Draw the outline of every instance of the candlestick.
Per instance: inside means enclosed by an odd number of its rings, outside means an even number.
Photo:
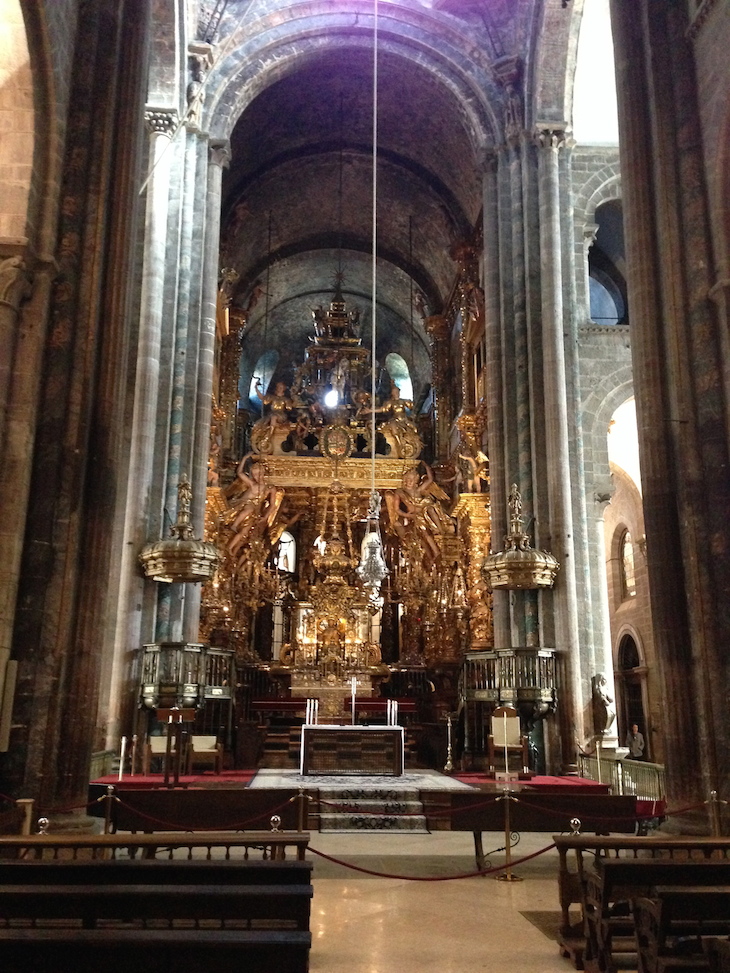
[[[509,774],[508,757],[507,734],[507,717],[506,713],[503,714],[504,728],[504,747],[505,769],[505,773]]]
[[[123,777],[124,764],[126,752],[127,739],[125,735],[121,737],[120,758],[118,780],[121,781]]]
[[[352,725],[355,725],[356,719],[356,677],[352,677],[351,688],[351,695],[352,717]]]

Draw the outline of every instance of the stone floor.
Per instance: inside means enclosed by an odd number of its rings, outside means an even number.
[[[502,973],[571,973],[574,966],[560,955],[555,938],[559,921],[556,851],[551,850],[512,870],[524,881],[504,882],[487,875],[443,881],[411,881],[398,877],[378,877],[355,871],[310,854],[314,862],[311,973]],[[392,834],[345,835],[313,833],[311,848],[335,858],[372,871],[398,876],[439,877],[475,872],[473,841],[470,833],[440,832],[428,835]],[[513,852],[513,860],[543,849],[551,843],[550,834],[525,834]],[[484,851],[504,846],[504,834],[484,834]],[[504,851],[489,855],[493,867],[504,863]]]

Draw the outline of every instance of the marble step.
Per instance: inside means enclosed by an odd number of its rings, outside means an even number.
[[[376,832],[395,831],[418,833],[429,833],[418,790],[386,787],[361,789],[356,787],[344,788],[325,788],[319,788],[319,815],[321,831],[350,833],[368,831]]]

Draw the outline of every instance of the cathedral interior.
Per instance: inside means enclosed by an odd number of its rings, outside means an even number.
[[[571,775],[581,753],[620,751],[634,723],[646,739],[645,759],[666,768],[667,797],[681,807],[725,795],[730,767],[730,104],[730,7],[725,0],[162,0],[2,0],[0,195],[0,443],[0,793],[58,807],[85,798],[95,756],[159,734],[171,708],[191,711],[195,733],[215,735],[229,767],[252,767],[272,758],[273,742],[315,716],[324,724],[400,721],[413,765],[485,767],[487,719],[501,706],[517,710],[532,772]],[[607,138],[581,134],[577,116],[578,79],[599,69],[580,60],[582,26],[600,13],[614,51],[618,130]],[[633,406],[640,473],[611,451],[626,405]],[[604,109],[594,99],[585,114],[598,122]]]

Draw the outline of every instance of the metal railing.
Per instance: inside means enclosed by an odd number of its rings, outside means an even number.
[[[629,759],[611,753],[599,752],[593,755],[579,755],[578,762],[579,775],[584,778],[608,784],[612,794],[633,796],[645,800],[664,800],[666,796],[665,779],[665,770],[664,765]]]

